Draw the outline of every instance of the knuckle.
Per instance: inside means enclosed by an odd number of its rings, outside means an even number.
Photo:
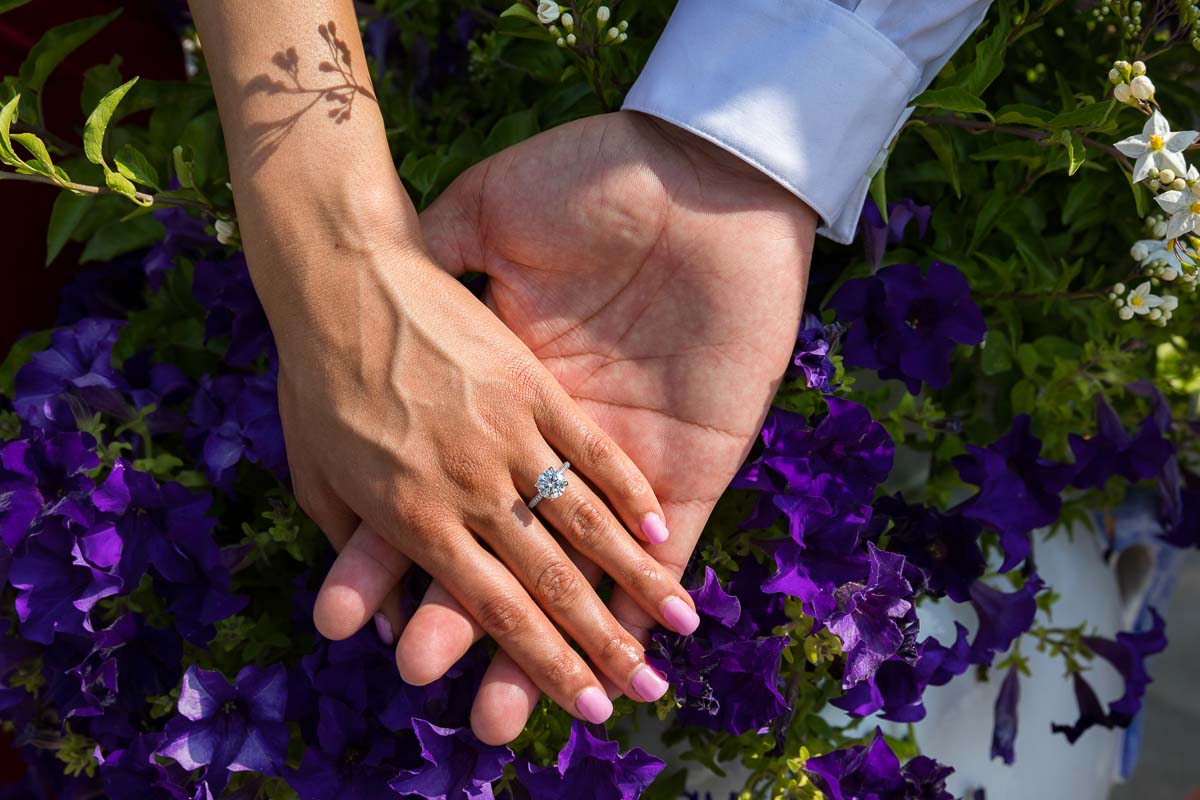
[[[578,658],[570,650],[557,652],[545,665],[544,674],[548,684],[559,686],[567,686],[578,682],[582,672]]]
[[[465,448],[455,448],[444,453],[442,457],[442,467],[448,479],[455,485],[468,490],[478,487],[482,484],[485,475],[482,460],[469,449]]]
[[[623,629],[619,632],[610,632],[605,639],[604,643],[599,652],[599,660],[606,663],[615,663],[623,661],[635,661],[640,660],[641,648],[636,646],[629,635]]]
[[[606,536],[607,524],[606,515],[595,504],[588,500],[580,500],[570,513],[566,532],[573,543],[580,549],[586,552],[593,551],[599,546]]]
[[[612,463],[616,456],[616,448],[611,439],[603,433],[596,431],[589,431],[584,438],[582,449],[587,464],[592,467],[605,467]]]
[[[523,354],[515,353],[500,356],[499,365],[502,375],[518,397],[525,399],[531,399],[539,395],[541,386],[541,369],[540,364],[530,357]]]
[[[628,575],[629,585],[637,594],[650,595],[655,594],[662,580],[661,567],[654,561],[647,559],[641,559],[634,564]]]
[[[543,567],[535,578],[534,592],[539,604],[549,611],[567,606],[573,601],[578,593],[581,583],[578,573],[569,562],[555,560]]]
[[[478,621],[481,627],[495,638],[500,639],[509,637],[521,628],[526,616],[525,610],[520,600],[507,594],[499,594],[485,600],[479,612]]]

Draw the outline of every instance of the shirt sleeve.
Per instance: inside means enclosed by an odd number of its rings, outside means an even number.
[[[888,145],[913,110],[908,106],[982,21],[991,0],[736,0],[680,0],[648,63],[627,96],[623,108],[647,113],[689,130],[752,163],[806,202],[824,221],[819,232],[841,243],[851,242],[872,176],[881,167]]]

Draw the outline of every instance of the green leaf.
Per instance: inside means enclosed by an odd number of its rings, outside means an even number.
[[[541,22],[537,16],[533,11],[523,4],[518,2],[510,6],[500,14],[500,18],[513,17],[524,19],[540,26]]]
[[[50,216],[47,234],[47,248],[45,264],[49,266],[59,254],[95,201],[95,195],[78,195],[69,191],[62,191],[56,199]]]
[[[60,182],[65,182],[69,180],[64,172],[55,166],[44,142],[34,133],[11,134],[11,140],[19,142],[32,156],[32,160],[25,161],[25,165],[35,172]]]
[[[418,158],[410,151],[398,168],[398,174],[410,183],[417,192],[423,196],[433,189],[437,182],[438,175],[445,159],[440,153],[432,153]]]
[[[106,94],[89,116],[85,124],[83,140],[85,153],[89,161],[103,167],[107,172],[109,168],[103,156],[103,142],[107,127],[117,107],[126,94],[138,81],[136,77]]]
[[[1103,101],[1086,105],[1079,108],[1060,113],[1050,121],[1049,126],[1056,128],[1093,128],[1101,125],[1105,122],[1115,106],[1115,101]]]
[[[1149,199],[1147,191],[1140,183],[1133,182],[1131,173],[1122,171],[1133,193],[1135,201],[1137,215],[1144,218],[1148,214],[1149,206]]]
[[[888,224],[887,196],[886,191],[886,181],[887,163],[885,162],[879,169],[872,178],[869,188],[869,192],[870,196],[875,203],[878,209],[884,224]]]
[[[103,96],[122,83],[122,79],[119,67],[123,60],[120,55],[115,55],[108,64],[101,64],[91,67],[85,71],[81,96],[81,110],[83,114],[88,114],[99,103]]]
[[[1080,136],[1070,130],[1064,129],[1058,133],[1058,141],[1066,147],[1069,155],[1069,164],[1068,175],[1073,176],[1084,163],[1086,156],[1086,148]]]
[[[16,95],[0,109],[0,161],[14,167],[26,167],[25,162],[16,153],[11,144],[10,128],[17,118],[20,95]]]
[[[959,166],[952,141],[946,133],[936,128],[926,125],[920,125],[915,127],[916,132],[923,138],[933,151],[942,166],[955,193],[958,198],[962,197],[961,181]]]
[[[982,371],[987,375],[995,375],[1008,371],[1012,366],[1012,349],[1007,336],[1004,332],[996,330],[988,330],[982,351],[981,362]]]
[[[1013,413],[1031,413],[1036,410],[1037,398],[1037,385],[1028,378],[1023,378],[1014,385],[1011,391],[1011,400]]]
[[[1019,345],[1016,352],[1017,361],[1025,375],[1031,377],[1035,374],[1041,361],[1038,350],[1033,344],[1027,342]]]
[[[40,92],[46,81],[57,66],[71,53],[98,33],[122,12],[119,8],[110,14],[85,18],[52,28],[31,48],[19,71],[19,81],[24,88],[35,93]]]
[[[1000,17],[991,34],[984,40],[976,45],[976,58],[973,68],[962,85],[965,90],[976,97],[980,96],[995,80],[1003,70],[1011,25],[1009,10],[1006,3],[1000,2]]]
[[[130,180],[156,190],[160,188],[158,182],[158,175],[157,171],[142,152],[130,144],[126,144],[116,155],[114,159],[118,172]]]
[[[927,107],[971,114],[982,114],[990,117],[982,100],[961,87],[949,87],[942,89],[928,90],[917,97],[913,102],[916,106]]]
[[[1000,124],[1021,124],[1044,129],[1050,127],[1050,123],[1055,117],[1054,113],[1042,108],[1028,104],[1018,103],[1003,106],[995,112],[995,123]]]
[[[150,214],[119,224],[111,224],[101,227],[87,243],[81,256],[81,262],[96,261],[108,261],[120,255],[150,246],[165,236],[165,227]]]
[[[50,343],[50,335],[53,331],[45,330],[24,337],[16,341],[10,349],[6,357],[0,365],[0,393],[12,397],[14,392],[14,378],[17,371],[20,367],[25,365],[33,354],[47,348]]]
[[[139,196],[137,189],[131,181],[124,175],[115,171],[110,171],[105,174],[106,185],[113,191],[121,195],[126,197],[136,204],[143,206],[148,206],[154,203],[152,199]]]
[[[976,218],[971,240],[968,251],[973,253],[994,227],[1000,215],[1008,205],[1009,193],[1001,187],[997,187],[991,193]]]
[[[26,4],[31,0],[0,0],[0,14],[9,11]]]
[[[173,159],[176,175],[181,187],[190,189],[195,187],[193,169],[193,159],[190,147],[185,148],[185,145],[176,145],[173,150]]]

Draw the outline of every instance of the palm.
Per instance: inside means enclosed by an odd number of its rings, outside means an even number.
[[[623,112],[563,126],[503,152],[461,177],[423,218],[424,233],[437,258],[453,269],[481,270],[490,276],[485,300],[629,454],[650,479],[667,513],[673,539],[654,554],[680,572],[712,507],[741,462],[758,429],[792,348],[802,301],[813,228],[811,211],[775,183],[725,152],[687,133],[673,134],[645,116]]]

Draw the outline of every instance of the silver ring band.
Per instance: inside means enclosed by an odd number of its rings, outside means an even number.
[[[527,504],[528,508],[533,509],[543,499],[553,500],[561,496],[565,491],[568,484],[565,474],[570,466],[570,462],[564,461],[559,469],[549,468],[543,471],[536,480],[535,487],[538,493]]]

